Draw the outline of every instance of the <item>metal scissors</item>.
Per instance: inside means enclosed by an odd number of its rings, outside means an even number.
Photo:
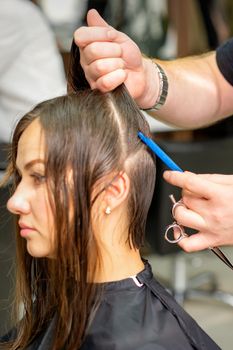
[[[165,164],[172,170],[183,172],[183,170],[164,152],[152,139],[147,137],[142,133],[139,130],[138,135],[138,136],[141,140],[144,143],[151,149],[153,153],[155,153],[163,162]],[[177,243],[188,236],[185,232],[184,228],[175,221],[170,225],[168,226],[165,232],[165,239],[170,243]],[[226,256],[225,255],[218,247],[209,247],[210,250],[221,260],[230,268],[233,270],[233,266]],[[171,200],[173,204],[172,211],[172,216],[174,217],[175,208],[180,205],[185,206],[185,205],[181,200],[177,202],[172,194],[169,197]],[[169,231],[175,229],[179,230],[179,234],[178,238],[175,238],[173,233],[174,238],[170,238],[169,235]]]
[[[168,242],[173,244],[176,243],[189,236],[185,233],[184,227],[181,225],[176,222],[178,221],[174,221],[173,223],[166,228],[165,234],[165,238]],[[210,250],[221,260],[230,268],[233,270],[233,266],[229,260],[221,250],[217,247],[209,247]],[[171,200],[173,204],[172,211],[172,215],[174,218],[175,210],[178,206],[184,206],[185,208],[185,205],[182,200],[178,201],[176,201],[174,195],[168,195]],[[174,236],[174,229],[178,230],[179,231],[179,235],[176,239]],[[173,236],[171,239],[169,235],[169,231],[173,231]]]
[[[170,243],[177,243],[188,236],[185,232],[184,227],[181,225],[176,222],[178,221],[174,221],[173,223],[166,228],[165,235],[165,239]],[[174,197],[175,196],[171,194],[169,197],[171,200],[173,204],[172,211],[172,216],[174,219],[175,210],[177,207],[178,206],[185,206],[183,202],[181,200],[177,202]],[[179,235],[176,239],[174,236],[174,229],[176,229],[176,231],[179,231]],[[170,231],[172,232],[172,236],[169,235]]]

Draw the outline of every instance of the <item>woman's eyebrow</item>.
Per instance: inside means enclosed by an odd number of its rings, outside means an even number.
[[[39,159],[34,159],[30,161],[24,165],[24,170],[28,170],[34,165],[39,163],[41,164],[45,164],[45,161],[43,159],[37,158]],[[19,171],[19,168],[16,163],[16,170]]]
[[[30,161],[24,165],[24,169],[27,170],[28,170],[34,165],[38,163],[44,164],[46,162],[42,159],[38,159],[40,158],[36,159]]]

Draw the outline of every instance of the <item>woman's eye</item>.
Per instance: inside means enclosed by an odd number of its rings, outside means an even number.
[[[46,177],[43,175],[35,173],[34,173],[30,175],[32,176],[30,177],[32,177],[35,184],[38,185],[44,183],[46,181]]]

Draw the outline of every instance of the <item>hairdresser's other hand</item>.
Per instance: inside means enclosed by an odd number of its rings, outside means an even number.
[[[151,60],[143,58],[141,53],[138,47],[128,36],[108,25],[96,10],[90,10],[87,15],[87,20],[88,26],[77,29],[74,35],[74,39],[80,50],[80,61],[85,73],[86,78],[92,89],[96,88],[104,92],[112,90],[124,82],[132,96],[141,108],[146,108],[152,106],[155,102],[157,92],[158,95],[158,85],[156,80],[157,76]]]
[[[171,184],[179,187],[183,189],[182,194],[182,198],[184,203],[187,208],[180,206],[175,210],[175,218],[179,224],[195,229],[199,232],[181,241],[179,244],[181,248],[188,252],[196,251],[212,247],[224,245],[233,245],[233,175],[203,174],[199,175],[188,172],[183,173],[172,171],[166,171],[164,174],[164,179]]]

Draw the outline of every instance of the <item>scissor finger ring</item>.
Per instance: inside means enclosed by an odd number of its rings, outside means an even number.
[[[184,204],[182,199],[178,201],[175,200],[174,195],[169,195],[169,197],[171,200],[173,204],[173,206],[171,210],[172,214],[172,215],[175,219],[175,211],[178,206],[181,206],[186,207],[185,204]]]
[[[175,222],[174,223],[170,225],[166,228],[165,235],[165,239],[170,243],[177,243],[183,239],[184,238],[188,236],[185,232],[182,226]],[[179,235],[177,239],[173,238],[169,238],[169,231],[172,230],[173,232],[172,234],[174,238],[174,229],[178,229],[179,231]]]

